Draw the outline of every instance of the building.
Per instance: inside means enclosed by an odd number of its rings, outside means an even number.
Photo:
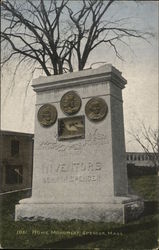
[[[4,192],[13,190],[17,190],[26,188],[30,188],[32,185],[32,178],[33,156],[33,134],[24,133],[8,131],[0,131],[0,153],[1,151],[0,160],[0,192]]]
[[[127,164],[134,164],[139,167],[141,166],[150,167],[154,167],[154,161],[153,163],[154,153],[148,153],[150,154],[143,152],[127,152],[126,155],[127,160]]]
[[[154,157],[155,157],[154,153],[136,152],[127,152],[126,155],[127,166],[128,174],[129,177],[137,175],[144,175],[153,174],[157,174],[157,166],[155,166],[155,164]]]

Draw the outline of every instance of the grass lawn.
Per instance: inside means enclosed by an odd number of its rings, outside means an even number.
[[[38,248],[43,249],[99,249],[134,249],[132,250],[140,249],[157,249],[159,213],[157,208],[158,196],[158,184],[159,176],[145,176],[137,178],[133,178],[129,180],[130,189],[132,193],[135,193],[145,199],[145,212],[142,218],[133,222],[124,225],[115,223],[87,222],[76,220],[61,222],[51,220],[33,222],[25,221],[21,221],[15,222],[14,219],[15,204],[17,204],[19,199],[21,199],[27,196],[26,192],[22,192],[11,194],[7,194],[0,198],[1,205],[1,244],[4,249],[34,249]]]

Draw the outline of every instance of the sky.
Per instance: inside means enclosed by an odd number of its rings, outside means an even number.
[[[133,18],[130,20],[136,28],[152,32],[156,35],[146,43],[144,40],[130,40],[130,48],[119,47],[121,53],[124,61],[118,60],[110,48],[101,47],[98,51],[92,53],[87,63],[88,67],[91,63],[103,60],[107,63],[110,63],[122,72],[123,77],[127,80],[127,85],[123,91],[124,111],[124,123],[125,129],[126,151],[141,151],[140,146],[133,140],[129,133],[132,130],[137,131],[140,127],[142,121],[145,125],[154,129],[158,129],[158,111],[159,113],[158,98],[159,91],[158,84],[158,5],[158,1],[140,1],[137,4],[132,1],[120,1],[113,6],[109,14],[109,18],[114,15],[120,18],[124,16]],[[6,130],[31,133],[34,133],[34,126],[35,106],[36,96],[30,84],[26,94],[26,87],[30,77],[29,73],[24,66],[21,67],[13,84],[13,75],[15,68],[15,64],[13,61],[10,65],[2,69],[1,76],[1,102],[2,106],[1,119],[1,129]],[[11,87],[14,84],[13,90],[11,92]],[[36,74],[35,78],[39,76]],[[94,67],[100,66],[99,64]]]

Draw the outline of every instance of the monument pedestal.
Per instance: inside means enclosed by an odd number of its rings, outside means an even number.
[[[27,199],[21,200],[20,205],[16,205],[16,216],[15,220],[32,220],[32,221],[40,219],[40,220],[51,219],[63,221],[72,220],[74,219],[86,221],[91,221],[100,222],[98,221],[107,222],[126,223],[135,219],[139,217],[143,211],[144,205],[142,201],[136,197],[117,197],[112,200],[109,198],[107,199],[107,203],[65,203],[49,203],[45,200],[39,203],[31,199]]]
[[[128,196],[128,187],[126,165],[125,143],[124,136],[123,111],[122,90],[126,83],[120,72],[109,64],[96,69],[91,69],[57,76],[41,77],[33,81],[33,87],[37,94],[35,121],[34,154],[32,198],[21,200],[16,207],[15,220],[26,219],[49,219],[65,220],[78,219],[88,221],[111,221],[124,223],[139,216],[143,210],[143,202],[136,197]]]

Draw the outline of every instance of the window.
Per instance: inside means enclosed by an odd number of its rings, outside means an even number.
[[[18,156],[19,154],[19,141],[17,140],[12,140],[11,143],[11,156]]]
[[[150,154],[149,156],[149,160],[153,160],[153,155]]]
[[[21,184],[22,182],[23,173],[23,169],[22,166],[12,165],[6,165],[5,172],[5,183],[8,184]]]

